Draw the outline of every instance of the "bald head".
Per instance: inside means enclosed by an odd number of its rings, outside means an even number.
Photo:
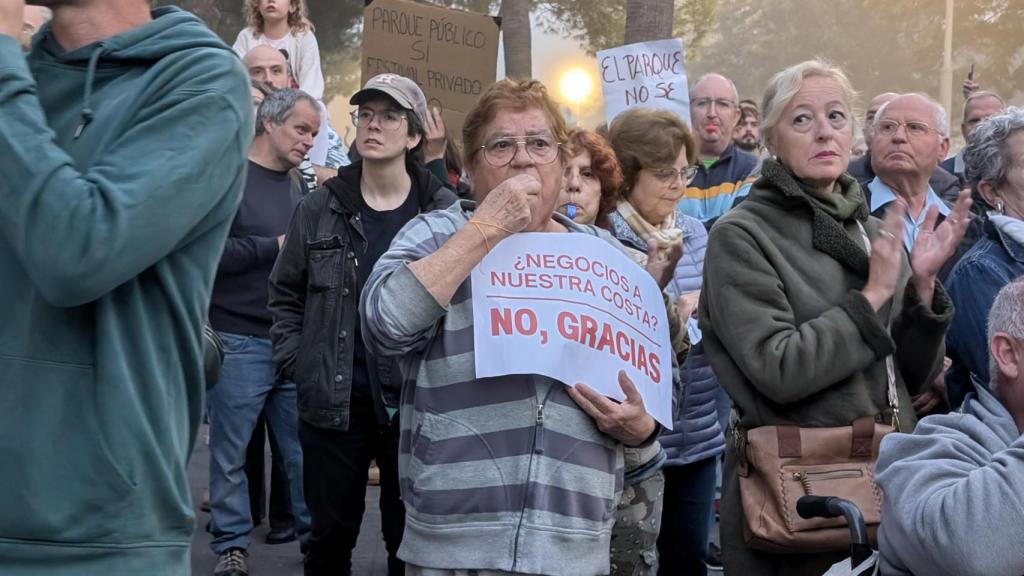
[[[696,92],[706,85],[712,85],[719,88],[729,87],[725,89],[730,91],[733,98],[738,101],[738,92],[734,83],[726,77],[717,73],[709,73],[700,77],[693,87],[693,91]]]
[[[267,83],[275,89],[279,89],[289,87],[290,79],[287,60],[279,50],[265,45],[260,45],[251,49],[244,57],[243,62],[251,79]]]
[[[961,129],[964,139],[969,139],[970,135],[978,124],[989,117],[1002,111],[1005,107],[1005,101],[997,94],[987,91],[979,91],[971,94],[965,101],[963,112],[963,121],[961,125]]]
[[[865,143],[870,151],[870,144],[872,137],[872,125],[878,111],[883,105],[899,96],[899,94],[892,92],[885,92],[875,96],[869,103],[866,111],[864,124],[862,129]]]

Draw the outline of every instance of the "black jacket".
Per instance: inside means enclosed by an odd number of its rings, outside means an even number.
[[[271,335],[278,380],[293,380],[297,384],[299,416],[310,425],[339,430],[348,430],[352,381],[355,329],[359,299],[356,268],[366,245],[360,214],[365,205],[360,189],[362,163],[357,162],[340,170],[338,175],[304,198],[293,215],[283,247],[270,277],[269,306],[273,319]],[[456,200],[456,196],[422,166],[410,160],[406,165],[423,212],[445,208]],[[388,421],[384,405],[398,407],[397,398],[385,398],[383,390],[399,390],[399,370],[392,359],[378,360],[371,356],[368,360],[375,410],[381,423]]]

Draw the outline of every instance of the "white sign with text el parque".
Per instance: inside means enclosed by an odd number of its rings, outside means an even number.
[[[688,86],[684,60],[684,45],[681,38],[631,44],[597,52],[598,74],[601,80],[602,93],[607,123],[611,123],[616,116],[627,109],[638,107],[664,109],[676,113],[685,124],[690,125]]]

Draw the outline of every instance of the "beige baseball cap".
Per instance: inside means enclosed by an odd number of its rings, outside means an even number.
[[[416,82],[406,77],[390,73],[386,73],[373,76],[361,89],[350,98],[350,104],[355,105],[361,104],[373,96],[375,92],[383,93],[395,100],[404,109],[414,111],[419,117],[421,123],[425,122],[428,114],[426,98]]]

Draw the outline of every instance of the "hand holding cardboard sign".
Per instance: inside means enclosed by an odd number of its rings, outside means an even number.
[[[580,382],[568,390],[570,397],[589,415],[595,419],[598,429],[628,446],[636,446],[641,444],[654,432],[656,425],[655,420],[647,413],[640,393],[624,371],[619,371],[618,376],[619,383],[625,395],[625,400],[621,403],[611,400]]]

